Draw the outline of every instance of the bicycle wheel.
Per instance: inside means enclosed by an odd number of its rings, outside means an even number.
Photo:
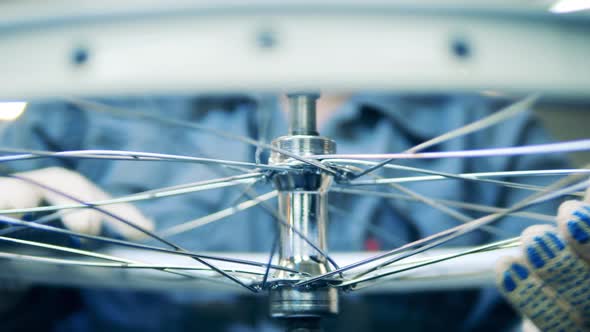
[[[507,237],[491,224],[507,215],[547,222],[551,216],[520,210],[568,195],[578,196],[588,185],[585,169],[504,170],[500,172],[452,173],[392,163],[408,159],[483,158],[583,151],[590,147],[588,140],[526,146],[449,151],[422,151],[452,139],[480,131],[513,118],[530,108],[539,97],[532,95],[490,115],[430,139],[398,154],[337,154],[332,139],[319,136],[315,125],[315,94],[296,93],[290,96],[289,132],[270,143],[201,124],[91,101],[87,96],[115,95],[152,92],[208,92],[276,89],[277,85],[288,91],[392,89],[398,91],[477,91],[491,87],[514,93],[540,92],[548,96],[587,98],[588,75],[581,75],[588,43],[580,43],[590,27],[587,20],[579,17],[557,17],[543,13],[540,8],[527,9],[518,7],[457,8],[449,4],[439,13],[413,5],[350,4],[338,9],[328,4],[275,6],[262,2],[238,13],[230,4],[209,5],[177,3],[162,11],[162,2],[140,10],[123,5],[100,12],[66,12],[59,6],[47,17],[32,17],[28,14],[7,20],[2,29],[19,32],[5,38],[0,47],[4,55],[0,68],[11,80],[1,96],[33,98],[68,95],[67,101],[80,109],[198,131],[210,136],[242,143],[271,153],[267,164],[252,156],[246,162],[196,155],[113,150],[47,151],[4,149],[3,162],[41,158],[114,160],[149,163],[192,163],[218,167],[226,173],[220,178],[143,191],[106,201],[86,202],[54,188],[44,188],[73,201],[71,205],[0,211],[7,233],[28,228],[111,245],[98,251],[77,249],[71,246],[2,235],[1,239],[10,244],[3,253],[3,277],[17,277],[39,282],[143,288],[147,287],[261,291],[270,289],[272,314],[276,317],[320,316],[337,312],[338,290],[353,291],[378,283],[377,291],[476,286],[491,282],[490,262],[520,244],[517,236],[472,248],[442,250],[431,255],[421,254],[467,234],[480,230]],[[461,224],[383,252],[348,255],[328,254],[326,245],[328,197],[334,193],[420,202]],[[18,214],[92,208],[107,214],[102,205],[146,200],[243,185],[235,205],[157,233],[132,226],[166,247],[74,232],[47,224],[56,214],[31,222],[9,216]],[[208,253],[187,251],[168,238],[257,206],[264,208],[274,218],[279,231],[268,255],[236,253]],[[399,184],[450,180],[496,186],[530,194],[507,208],[436,199]],[[552,185],[540,186],[510,181],[510,177],[564,177]],[[402,44],[393,51],[383,47],[382,40],[415,40],[427,35],[424,45]],[[513,56],[523,42],[538,56],[536,61]],[[374,174],[380,171],[413,172],[426,175],[381,177]],[[274,189],[259,196],[252,188],[263,181]],[[11,4],[4,13],[24,13],[25,6]],[[487,213],[475,219],[456,208]],[[42,48],[47,61],[37,62],[34,49]],[[345,51],[352,52],[346,61],[334,61]],[[32,75],[9,75],[32,67]],[[361,185],[398,191],[357,189]],[[508,64],[517,70],[493,70]],[[309,15],[318,11],[324,14],[321,20]],[[538,38],[539,29],[547,30],[546,38]],[[320,49],[310,60],[309,49]],[[34,185],[42,185],[31,180],[19,179]],[[27,30],[42,24],[43,30]],[[198,46],[185,42],[198,39]],[[417,60],[415,54],[430,54]],[[278,199],[278,209],[269,202]],[[129,226],[130,221],[113,216]],[[390,65],[412,63],[409,67]],[[175,36],[171,42],[162,36]],[[332,213],[344,213],[335,207]]]

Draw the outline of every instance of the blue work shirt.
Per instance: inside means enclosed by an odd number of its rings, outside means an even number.
[[[89,149],[127,150],[187,155],[246,161],[254,161],[256,147],[198,130],[171,126],[155,121],[82,110],[64,102],[31,103],[23,116],[3,132],[2,145],[8,147],[58,151]],[[244,296],[231,299],[200,297],[199,293],[169,292],[145,292],[88,289],[80,291],[80,305],[64,316],[50,322],[54,331],[175,331],[188,330],[211,331],[275,331],[277,326],[269,320],[261,298]],[[332,115],[320,132],[336,141],[339,153],[376,153],[399,152],[453,129],[486,116],[505,105],[504,101],[487,99],[477,95],[425,96],[402,96],[379,94],[354,95]],[[494,289],[375,295],[349,298],[343,296],[341,311],[353,313],[327,322],[327,330],[387,330],[395,328],[416,331],[431,331],[445,326],[446,330],[500,331],[514,325],[516,318]],[[328,233],[329,251],[363,251],[369,241],[383,251],[455,226],[459,223],[439,211],[414,202],[332,192],[329,203],[338,213],[332,213]],[[195,123],[267,142],[287,132],[286,121],[276,96],[225,96],[122,98],[101,101],[113,106]],[[133,161],[112,161],[81,159],[39,159],[9,163],[10,168],[19,171],[59,165],[79,171],[114,196],[235,174],[224,169],[188,163]],[[270,215],[261,208],[253,208],[190,232],[172,237],[173,241],[190,250],[268,252],[276,225]],[[156,223],[159,230],[226,208],[241,195],[241,189],[227,188],[137,203],[142,212]],[[549,142],[548,136],[530,113],[525,113],[500,124],[473,134],[447,141],[428,150],[442,151],[514,146]],[[567,164],[565,157],[556,155],[530,155],[518,157],[425,159],[398,162],[405,165],[452,173],[560,168]],[[448,180],[443,181],[403,184],[408,188],[435,198],[506,207],[527,196],[530,192],[484,183]],[[534,221],[508,217],[495,224],[506,233],[516,235]],[[488,233],[477,231],[453,241],[452,245],[476,245],[498,239]],[[546,184],[550,178],[509,178],[519,183]],[[413,174],[382,169],[377,173],[386,176],[408,176]],[[267,184],[258,184],[253,188],[262,194],[273,189]],[[542,207],[541,211],[555,214],[557,202]],[[261,156],[264,162],[269,156],[266,150]],[[464,212],[475,218],[481,213]]]

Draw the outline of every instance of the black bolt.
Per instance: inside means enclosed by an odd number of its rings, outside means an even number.
[[[78,48],[74,49],[71,55],[71,59],[72,63],[76,66],[80,66],[83,65],[88,62],[89,58],[89,51],[87,48],[83,47],[76,47]]]
[[[269,30],[263,30],[258,33],[256,40],[258,46],[262,49],[270,49],[274,48],[277,44],[277,39],[276,35],[273,31]]]
[[[469,44],[466,40],[460,39],[455,39],[451,44],[451,48],[452,52],[457,58],[462,59],[466,59],[470,57],[471,53],[471,49]]]

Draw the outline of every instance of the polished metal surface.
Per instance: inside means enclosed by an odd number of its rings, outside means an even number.
[[[289,223],[296,229],[301,231],[315,244],[321,249],[326,249],[325,236],[326,238],[327,202],[325,192],[283,191],[279,191],[279,213],[286,218]],[[291,266],[295,269],[312,274],[326,273],[325,268],[316,262],[324,263],[324,258],[318,255],[310,245],[297,235],[291,229],[283,227],[285,229],[280,233],[279,249],[281,265],[287,266]],[[327,178],[325,182],[330,182]]]
[[[292,136],[283,136],[276,139],[272,142],[272,146],[295,153],[304,157],[315,155],[328,154],[321,151],[336,151],[336,143],[330,139],[325,137],[309,135],[294,135]],[[273,151],[270,157],[270,165],[276,165],[289,164],[291,165],[301,163],[301,162],[295,159],[277,152]]]
[[[315,276],[329,272],[329,265],[326,258],[319,253],[308,241],[310,241],[322,251],[326,251],[327,204],[327,193],[333,179],[331,175],[309,167],[290,157],[274,152],[270,156],[270,165],[292,165],[292,170],[276,172],[271,179],[278,192],[279,213],[287,225],[280,225],[278,248],[279,265],[291,268]],[[279,137],[272,142],[273,146],[301,156],[324,154],[328,151],[336,151],[336,144],[331,140],[317,135],[315,117],[315,103],[318,96],[313,94],[290,94],[289,98],[290,112],[290,136]],[[327,287],[295,288],[287,282],[270,290],[270,310],[273,317],[287,318],[302,317],[319,317],[338,313],[338,294],[336,289]],[[273,275],[275,279],[288,280],[294,279],[289,273],[279,273]]]
[[[274,182],[279,194],[279,213],[290,227],[282,226],[279,232],[279,265],[291,268],[315,276],[328,272],[329,268],[326,259],[322,256],[299,235],[294,230],[295,228],[324,252],[326,248],[327,204],[327,191],[333,178],[329,175],[307,172],[296,172],[289,174],[279,174],[274,176]],[[310,289],[291,288],[290,284],[271,290],[270,301],[271,313],[273,317],[311,317],[338,313],[338,295],[336,289],[325,287]],[[279,272],[273,276],[279,279],[287,279],[291,278],[290,274]]]
[[[319,94],[313,93],[294,93],[288,95],[290,112],[289,113],[289,135],[318,135],[316,124],[316,101],[319,97]]]
[[[272,317],[277,318],[284,318],[321,317],[338,313],[338,291],[334,288],[324,288],[311,291],[305,291],[286,288],[282,288],[270,292],[270,308]]]

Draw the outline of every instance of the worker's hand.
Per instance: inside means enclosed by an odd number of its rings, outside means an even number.
[[[498,264],[496,273],[498,286],[509,302],[541,331],[590,331],[590,194],[588,192],[584,201],[567,201],[560,206],[557,217],[557,227],[546,225],[538,225],[527,228],[522,234],[521,257],[501,260]],[[533,325],[528,322],[523,327],[523,331],[534,331]]]
[[[78,173],[59,167],[53,167],[13,174],[19,177],[29,179],[60,191],[87,203],[111,198],[109,194],[99,188],[89,180]],[[0,177],[0,209],[15,209],[35,207],[44,202],[53,205],[77,204],[77,202],[51,191],[16,178]],[[94,235],[98,234],[101,229],[101,222],[105,223],[125,237],[131,239],[138,239],[144,237],[143,233],[131,227],[112,217],[90,208],[72,210],[65,210],[61,218],[64,225],[74,231]],[[154,224],[132,205],[128,204],[103,205],[101,208],[115,215],[123,218],[147,230],[153,230]]]

